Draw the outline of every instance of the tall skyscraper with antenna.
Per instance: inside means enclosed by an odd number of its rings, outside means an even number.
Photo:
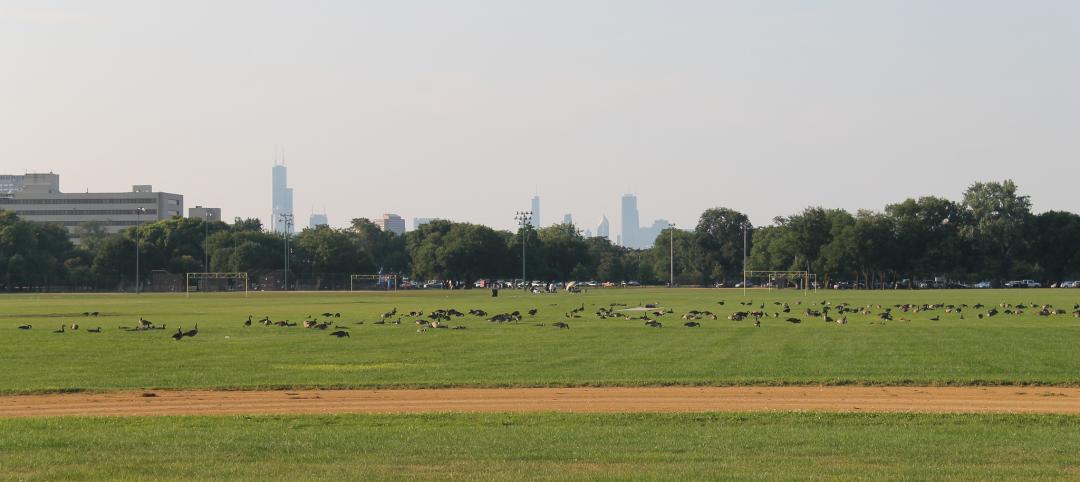
[[[531,210],[532,214],[531,221],[531,225],[535,228],[540,228],[540,198],[538,194],[535,194],[531,201]]]
[[[273,165],[272,178],[272,214],[270,222],[271,231],[277,233],[286,233],[287,230],[290,235],[294,230],[296,226],[282,222],[282,216],[293,216],[293,189],[287,186],[287,169],[283,163]]]

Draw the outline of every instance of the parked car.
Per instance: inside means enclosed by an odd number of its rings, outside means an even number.
[[[978,289],[987,289],[992,287],[991,283],[988,281],[983,281],[973,285],[972,287]]]

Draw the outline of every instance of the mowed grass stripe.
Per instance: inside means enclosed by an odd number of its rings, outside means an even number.
[[[0,347],[5,363],[0,379],[0,393],[158,388],[197,389],[436,387],[844,384],[928,385],[1017,384],[1080,385],[1080,355],[1074,340],[1080,339],[1080,321],[1069,314],[1042,318],[1030,307],[1024,315],[1005,315],[979,320],[973,307],[965,310],[965,320],[943,311],[896,314],[909,320],[875,324],[876,316],[850,315],[846,327],[801,315],[822,300],[887,306],[902,303],[1052,304],[1069,312],[1080,297],[1080,290],[1007,290],[839,292],[753,292],[743,299],[740,291],[722,290],[608,289],[579,294],[536,295],[504,291],[495,300],[485,291],[427,291],[388,293],[281,293],[178,295],[12,295],[0,297]],[[494,324],[470,315],[450,321],[466,330],[433,330],[420,334],[407,316],[400,325],[371,325],[382,313],[396,307],[400,313],[417,310],[480,308],[492,313],[539,308],[540,314],[516,324]],[[338,323],[351,328],[352,338],[334,339],[325,331],[241,325],[248,315],[295,321],[325,312],[342,312]],[[661,318],[664,328],[648,328],[639,320],[601,320],[592,313],[612,303],[657,303],[677,312]],[[790,302],[794,313],[764,320],[763,327],[722,319],[733,311],[750,309],[737,303],[747,298],[770,313],[778,310],[773,301]],[[715,311],[721,320],[703,320],[701,328],[685,328],[677,317],[691,309]],[[169,325],[167,330],[137,333],[117,331],[118,326],[132,326],[140,316]],[[584,303],[585,316],[569,320],[569,331],[550,326]],[[199,336],[177,342],[169,338],[178,326],[191,329],[198,322]],[[54,335],[50,331],[74,321],[82,326],[80,331]],[[99,317],[44,316],[99,311]],[[786,315],[803,318],[801,325],[783,322]],[[24,322],[35,325],[31,331],[16,330]],[[85,329],[99,326],[105,332],[91,335]]]
[[[743,479],[803,480],[1074,480],[1080,472],[1080,416],[771,413],[765,414],[540,414],[480,414],[109,418],[63,418],[0,420],[0,477],[17,480],[416,480],[556,480],[579,479],[693,480]]]

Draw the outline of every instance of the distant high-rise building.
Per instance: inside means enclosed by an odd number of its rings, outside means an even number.
[[[413,227],[414,231],[423,225],[432,222],[435,218],[413,218]]]
[[[188,213],[188,218],[205,220],[211,222],[221,222],[221,208],[214,208],[199,206],[193,208],[189,208]]]
[[[609,238],[610,232],[609,220],[606,217],[606,215],[602,215],[602,218],[597,228],[597,232],[596,233],[597,237]]]
[[[283,165],[274,165],[272,173],[272,202],[271,231],[278,233],[286,233],[286,229],[290,235],[295,229],[295,224],[289,225],[282,221],[282,216],[287,216],[291,217],[293,214],[293,192],[292,188],[287,187],[287,168]]]
[[[593,236],[592,231],[588,229],[586,229],[584,233],[584,237],[587,239],[588,238],[592,238]]]
[[[572,225],[573,224],[572,215],[568,213],[564,215],[562,223],[564,224],[568,224]]]
[[[309,228],[313,229],[319,226],[329,226],[328,217],[325,213],[312,213],[309,218]]]
[[[531,221],[531,225],[535,228],[540,228],[540,198],[538,194],[532,198],[531,203],[531,210],[532,214]]]
[[[639,233],[640,229],[638,208],[637,207],[637,198],[632,194],[627,194],[622,197],[621,208],[621,239],[623,247],[638,248],[639,242]]]
[[[655,243],[656,238],[672,224],[664,219],[658,219],[649,227],[645,228],[641,228],[639,240],[637,248],[642,249],[647,249],[652,247]]]
[[[400,236],[404,234],[406,229],[405,226],[405,222],[403,218],[396,214],[388,213],[384,213],[381,220],[376,220],[376,224],[384,231],[392,232]]]

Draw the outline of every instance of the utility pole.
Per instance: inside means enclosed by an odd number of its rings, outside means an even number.
[[[139,240],[140,242],[139,226],[141,223],[141,215],[145,212],[145,208],[139,207],[135,209],[137,220],[135,228],[135,248],[136,254],[135,277],[135,293],[140,294],[140,280],[139,257],[140,251]]]
[[[669,288],[675,288],[674,277],[674,261],[673,248],[674,244],[673,241],[673,237],[675,229],[675,224],[670,222],[669,227]]]
[[[289,238],[290,230],[293,224],[293,215],[290,213],[283,213],[279,215],[279,221],[284,224],[284,228],[283,232],[285,244],[284,259],[284,283],[283,290],[288,292],[289,253]]]
[[[531,223],[533,212],[531,211],[520,211],[515,214],[514,220],[518,221],[521,232],[522,240],[522,278],[523,286],[526,282],[526,252],[527,226]]]

